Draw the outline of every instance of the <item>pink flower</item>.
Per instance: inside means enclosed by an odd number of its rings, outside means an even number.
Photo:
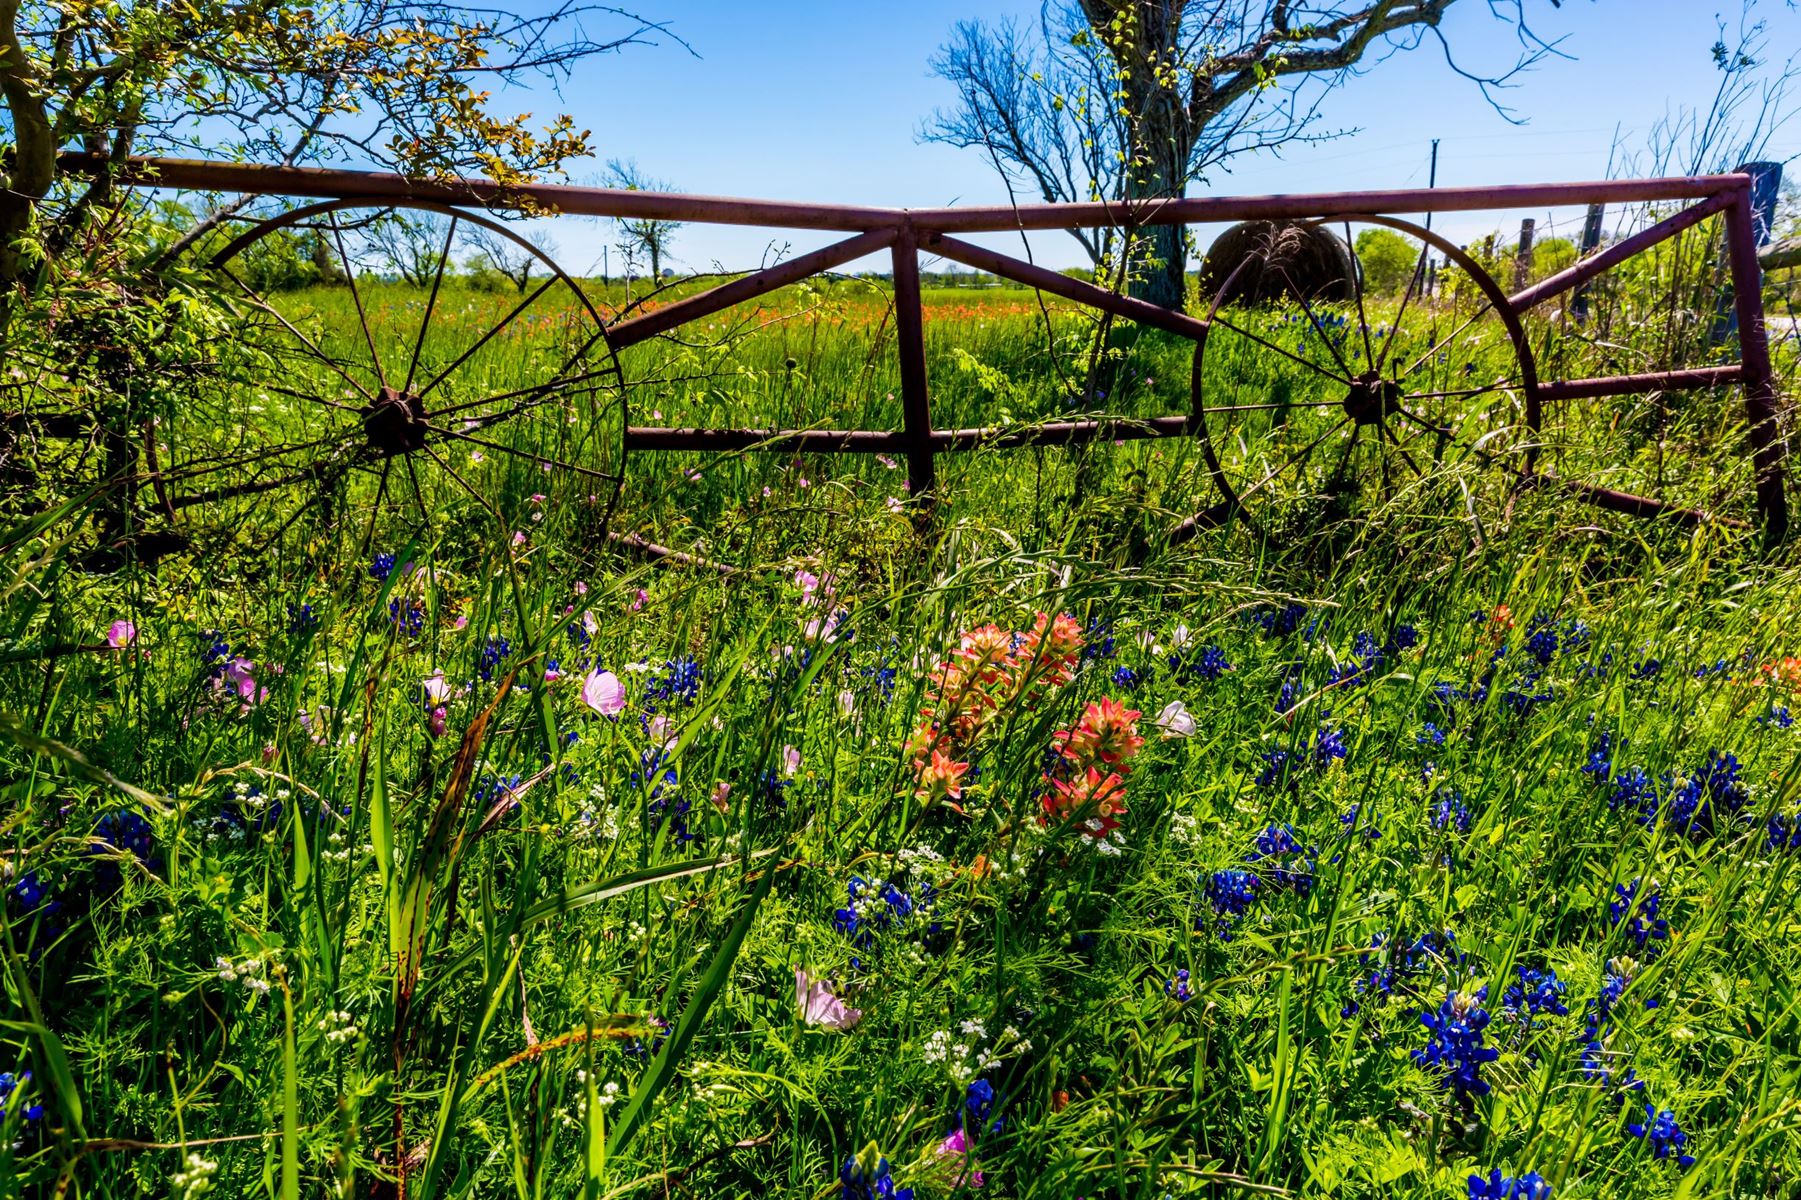
[[[121,649],[128,645],[135,640],[137,632],[134,624],[129,620],[116,620],[110,625],[106,637],[107,645],[114,649]]]
[[[959,1127],[942,1140],[936,1151],[946,1175],[946,1187],[953,1189],[963,1186],[979,1190],[984,1184],[983,1172],[966,1170],[969,1147],[967,1136],[963,1128]]]
[[[447,709],[441,705],[434,708],[428,716],[428,729],[433,737],[441,737],[445,732],[447,716]]]
[[[583,702],[596,712],[607,717],[616,717],[626,707],[626,695],[624,687],[616,675],[609,671],[597,671],[590,674],[584,682],[582,693]]]
[[[731,786],[727,781],[716,781],[710,794],[709,798],[714,807],[723,813],[727,811],[729,804],[728,800]]]
[[[585,596],[589,589],[588,585],[585,581],[577,580],[574,586],[574,592],[579,596]]]
[[[260,704],[266,696],[266,688],[258,684],[254,678],[255,664],[250,660],[239,657],[229,661],[222,675],[224,684],[238,695],[245,709]]]
[[[442,705],[451,696],[451,687],[440,670],[425,678],[421,684],[423,693],[428,703],[435,705]]]
[[[526,535],[523,531],[515,531],[512,540],[513,546],[520,546],[525,544],[527,540]]]
[[[814,602],[815,596],[821,582],[818,576],[804,569],[796,570],[794,581],[801,592],[801,600],[804,605],[810,605]]]
[[[649,600],[649,593],[644,589],[640,588],[636,590],[633,600],[629,604],[629,610],[635,612],[641,610]]]
[[[811,978],[802,968],[797,967],[795,971],[797,1007],[805,1024],[842,1032],[853,1028],[862,1018],[861,1010],[848,1007],[828,989],[824,981]]]
[[[797,774],[800,769],[802,761],[802,755],[800,751],[791,745],[785,745],[782,752],[783,770],[784,774],[790,776]]]

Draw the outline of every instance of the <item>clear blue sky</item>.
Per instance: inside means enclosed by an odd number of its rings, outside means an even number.
[[[692,45],[637,46],[587,64],[561,95],[508,93],[497,100],[544,115],[566,110],[592,131],[597,160],[572,166],[574,181],[592,182],[606,157],[634,158],[644,172],[691,192],[893,205],[1004,202],[1005,192],[979,154],[918,142],[921,121],[951,94],[928,70],[928,60],[959,18],[1015,16],[1035,20],[1036,0],[870,2],[805,0],[758,4],[673,0],[646,11]],[[1450,72],[1434,40],[1349,80],[1325,103],[1325,124],[1359,131],[1339,141],[1236,161],[1231,170],[1191,189],[1194,194],[1320,191],[1417,185],[1426,182],[1429,141],[1440,138],[1440,185],[1569,180],[1603,176],[1615,138],[1635,149],[1666,110],[1708,104],[1719,77],[1710,56],[1718,14],[1737,27],[1740,0],[1563,0],[1525,0],[1533,26],[1574,58],[1546,60],[1502,95],[1525,125],[1511,125],[1490,107],[1474,84]],[[822,243],[823,235],[690,225],[676,233],[673,256],[680,269],[755,266],[772,239],[801,251]],[[1509,30],[1489,15],[1487,0],[1460,0],[1443,27],[1462,65],[1474,69],[1505,67],[1518,49]],[[563,218],[550,228],[569,267],[584,271],[617,236],[602,223]],[[1784,0],[1762,0],[1772,61],[1801,52],[1801,15]],[[1080,262],[1079,248],[1062,234],[1034,240],[1042,261],[1061,266]],[[1778,135],[1773,157],[1801,155],[1800,121]],[[1441,220],[1452,236],[1474,236],[1502,220]]]

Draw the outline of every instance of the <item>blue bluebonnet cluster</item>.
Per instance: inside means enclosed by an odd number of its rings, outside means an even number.
[[[14,1103],[14,1096],[18,1091],[32,1080],[32,1073],[28,1070],[15,1075],[12,1071],[0,1072],[0,1122],[5,1121],[8,1115],[8,1106]],[[23,1122],[37,1122],[44,1117],[44,1109],[41,1103],[31,1100],[19,1113]]]
[[[1254,848],[1246,857],[1247,862],[1256,866],[1259,876],[1275,889],[1292,891],[1304,898],[1310,894],[1316,879],[1319,851],[1317,846],[1304,846],[1293,826],[1284,824],[1272,824],[1259,832],[1254,841]]]
[[[1734,753],[1714,750],[1700,768],[1682,779],[1668,772],[1657,778],[1637,764],[1612,777],[1609,804],[1612,809],[1631,811],[1642,825],[1654,826],[1661,822],[1680,833],[1701,836],[1723,831],[1745,806],[1746,794],[1741,778],[1742,765]],[[1602,733],[1582,770],[1598,783],[1606,783],[1612,766],[1610,738]]]
[[[1390,659],[1418,644],[1418,632],[1412,625],[1397,626],[1385,641],[1379,643],[1374,634],[1364,631],[1354,636],[1349,658],[1333,667],[1328,677],[1328,687],[1355,688],[1366,682]]]
[[[1192,998],[1192,992],[1190,986],[1190,972],[1185,968],[1177,970],[1172,976],[1165,980],[1164,989],[1166,996],[1181,1002],[1185,1002]]]
[[[1083,633],[1083,642],[1080,652],[1081,662],[1088,663],[1115,658],[1117,647],[1113,622],[1100,617],[1091,618]]]
[[[1304,773],[1323,771],[1348,755],[1341,729],[1327,721],[1319,726],[1311,750],[1291,750],[1279,747],[1262,752],[1263,768],[1254,780],[1258,787],[1296,786]]]
[[[483,776],[472,786],[469,795],[471,806],[484,812],[498,804],[513,797],[520,787],[523,778],[519,775],[499,776],[490,773]],[[515,807],[518,801],[512,800]]]
[[[634,785],[647,793],[646,806],[653,834],[660,834],[667,824],[673,844],[680,845],[693,840],[698,836],[689,829],[688,818],[691,812],[691,801],[678,794],[679,779],[677,769],[661,749],[653,748],[641,752],[639,770],[633,772],[631,778]]]
[[[221,677],[234,657],[233,648],[221,632],[209,631],[203,635],[206,645],[201,661],[212,678]]]
[[[491,682],[496,669],[511,653],[510,641],[503,636],[492,636],[485,641],[478,661],[477,671],[483,682]]]
[[[1006,1120],[1000,1113],[1001,1103],[992,1084],[986,1079],[978,1078],[968,1085],[960,1116],[963,1128],[971,1136],[984,1132],[998,1134],[1004,1130]]]
[[[397,597],[390,600],[388,608],[391,624],[397,632],[405,636],[418,636],[423,630],[426,614],[422,605],[411,597],[405,598]]]
[[[646,712],[671,711],[692,705],[697,700],[705,675],[697,659],[690,654],[665,661],[662,671],[652,679],[645,689],[643,705]]]
[[[1788,851],[1801,850],[1801,808],[1790,812],[1775,812],[1769,817],[1766,827],[1767,842],[1770,849],[1778,851]]]
[[[1266,637],[1282,637],[1290,635],[1299,629],[1308,612],[1307,607],[1299,602],[1289,602],[1280,606],[1266,606],[1247,613],[1246,620],[1259,628]]]
[[[288,603],[287,608],[289,623],[289,632],[297,637],[317,629],[320,623],[311,605],[304,603]]]
[[[1552,969],[1517,966],[1516,981],[1508,986],[1502,997],[1501,1010],[1508,1020],[1528,1028],[1537,1017],[1567,1015],[1568,1011],[1563,999],[1568,988]]]
[[[835,911],[833,921],[838,931],[860,949],[869,949],[877,944],[877,935],[904,926],[922,905],[929,906],[934,896],[930,885],[921,885],[918,901],[890,881],[875,882],[860,876],[852,876],[847,885],[847,904]]]
[[[1362,803],[1353,803],[1339,818],[1344,837],[1348,838],[1354,834],[1360,833],[1366,841],[1378,841],[1381,836],[1381,827],[1374,816],[1364,816]]]
[[[1382,931],[1373,936],[1368,950],[1359,956],[1359,968],[1369,968],[1368,973],[1360,976],[1353,987],[1357,995],[1367,997],[1380,1007],[1398,990],[1411,993],[1410,980],[1423,973],[1462,962],[1465,956],[1455,948],[1455,937],[1449,930],[1439,932],[1428,932],[1409,942],[1391,946],[1390,933]],[[1343,1007],[1341,1015],[1349,1018],[1361,1010],[1361,1003],[1354,998]]]
[[[1206,882],[1206,896],[1216,920],[1216,933],[1222,941],[1231,941],[1233,927],[1255,901],[1262,882],[1256,874],[1238,869],[1227,869],[1213,872]],[[1197,916],[1195,926],[1198,931],[1204,928],[1205,916]]]
[[[649,1018],[649,1023],[655,1031],[647,1044],[643,1039],[635,1038],[627,1041],[623,1048],[624,1053],[629,1057],[642,1061],[652,1058],[662,1048],[668,1037],[671,1027],[670,1022],[659,1016],[654,1015]]]
[[[160,863],[156,855],[153,830],[144,816],[132,810],[117,810],[103,815],[96,823],[88,850],[89,855],[109,855],[96,865],[95,878],[101,887],[109,889],[119,887],[123,877],[119,865],[105,847],[132,855],[145,870],[153,872]]]
[[[1791,714],[1789,707],[1785,705],[1772,705],[1768,712],[1756,718],[1756,723],[1764,727],[1786,730],[1794,726],[1794,719]]]
[[[1605,784],[1610,778],[1613,771],[1613,735],[1604,730],[1599,732],[1591,743],[1586,760],[1580,769],[1594,784]]]
[[[1135,690],[1146,677],[1149,672],[1137,670],[1122,664],[1115,669],[1111,677],[1113,683],[1118,687],[1127,691]]]
[[[1647,655],[1632,666],[1628,674],[1629,680],[1635,682],[1647,682],[1655,679],[1662,673],[1663,663],[1655,657]]]
[[[889,1161],[884,1157],[880,1158],[874,1167],[866,1170],[855,1155],[845,1159],[840,1171],[841,1190],[839,1200],[913,1200],[914,1192],[913,1188],[897,1188],[893,1180]]]
[[[1613,1054],[1607,1045],[1613,1034],[1612,1015],[1624,993],[1631,984],[1639,964],[1630,959],[1617,958],[1609,960],[1600,993],[1588,1005],[1585,1016],[1585,1042],[1580,1058],[1580,1067],[1585,1077],[1605,1087],[1623,1092],[1642,1090],[1643,1083],[1630,1066],[1616,1073]],[[1647,1009],[1656,1007],[1655,999],[1645,1001]]]
[[[31,953],[34,960],[41,954],[42,947],[53,941],[63,931],[63,902],[51,890],[36,869],[21,872],[7,888],[5,895],[6,906],[15,925],[20,928],[35,928]]]
[[[1685,1169],[1695,1162],[1694,1156],[1686,1152],[1688,1136],[1678,1123],[1672,1111],[1667,1109],[1659,1110],[1647,1103],[1643,1121],[1630,1123],[1626,1126],[1626,1134],[1644,1140],[1651,1146],[1655,1159],[1666,1160],[1674,1156],[1679,1167]]]
[[[1536,1171],[1525,1172],[1516,1178],[1504,1176],[1500,1169],[1492,1169],[1488,1177],[1473,1174],[1468,1177],[1469,1200],[1549,1200],[1553,1187]]]
[[[1624,932],[1647,961],[1655,959],[1666,946],[1669,935],[1668,921],[1660,916],[1661,895],[1654,884],[1647,885],[1641,897],[1639,893],[1641,880],[1635,877],[1629,885],[1615,885],[1616,898],[1609,903],[1610,923],[1619,927],[1624,921]]]
[[[1431,823],[1434,829],[1442,831],[1453,830],[1458,833],[1467,833],[1471,824],[1471,815],[1460,792],[1446,783],[1438,787],[1432,795]]]
[[[1467,1103],[1474,1097],[1487,1094],[1491,1086],[1480,1076],[1481,1066],[1498,1058],[1498,1051],[1484,1046],[1483,1032],[1489,1023],[1490,1015],[1482,1005],[1488,994],[1484,986],[1475,993],[1452,992],[1434,1009],[1421,1010],[1420,1021],[1429,1031],[1427,1046],[1412,1053],[1414,1063],[1439,1074],[1441,1086],[1453,1091],[1459,1101]]]
[[[369,577],[377,582],[384,582],[388,579],[396,565],[396,556],[388,552],[381,552],[373,556],[368,567]]]
[[[1214,681],[1233,668],[1223,650],[1218,645],[1210,644],[1186,655],[1180,651],[1170,654],[1167,659],[1169,669],[1177,679],[1189,681]]]
[[[1446,729],[1435,722],[1429,721],[1423,723],[1421,730],[1416,736],[1416,744],[1433,748],[1440,748],[1446,744],[1448,733]]]

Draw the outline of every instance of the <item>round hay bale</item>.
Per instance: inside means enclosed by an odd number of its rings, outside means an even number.
[[[1347,301],[1353,299],[1356,262],[1352,249],[1338,236],[1322,225],[1285,221],[1254,220],[1238,224],[1221,233],[1208,250],[1198,279],[1203,303],[1208,304],[1226,288],[1223,304],[1259,304],[1284,299]]]

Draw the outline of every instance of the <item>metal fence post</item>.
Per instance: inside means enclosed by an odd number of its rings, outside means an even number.
[[[909,489],[913,500],[931,503],[936,489],[936,481],[917,256],[918,235],[910,223],[903,226],[892,248],[895,320],[903,409],[903,435],[906,447]]]
[[[1784,463],[1786,451],[1778,421],[1776,384],[1771,362],[1761,299],[1762,276],[1757,257],[1758,242],[1753,209],[1753,186],[1748,178],[1739,188],[1733,203],[1725,212],[1729,262],[1742,363],[1746,412],[1753,452],[1757,509],[1770,542],[1782,541],[1788,529]]]

